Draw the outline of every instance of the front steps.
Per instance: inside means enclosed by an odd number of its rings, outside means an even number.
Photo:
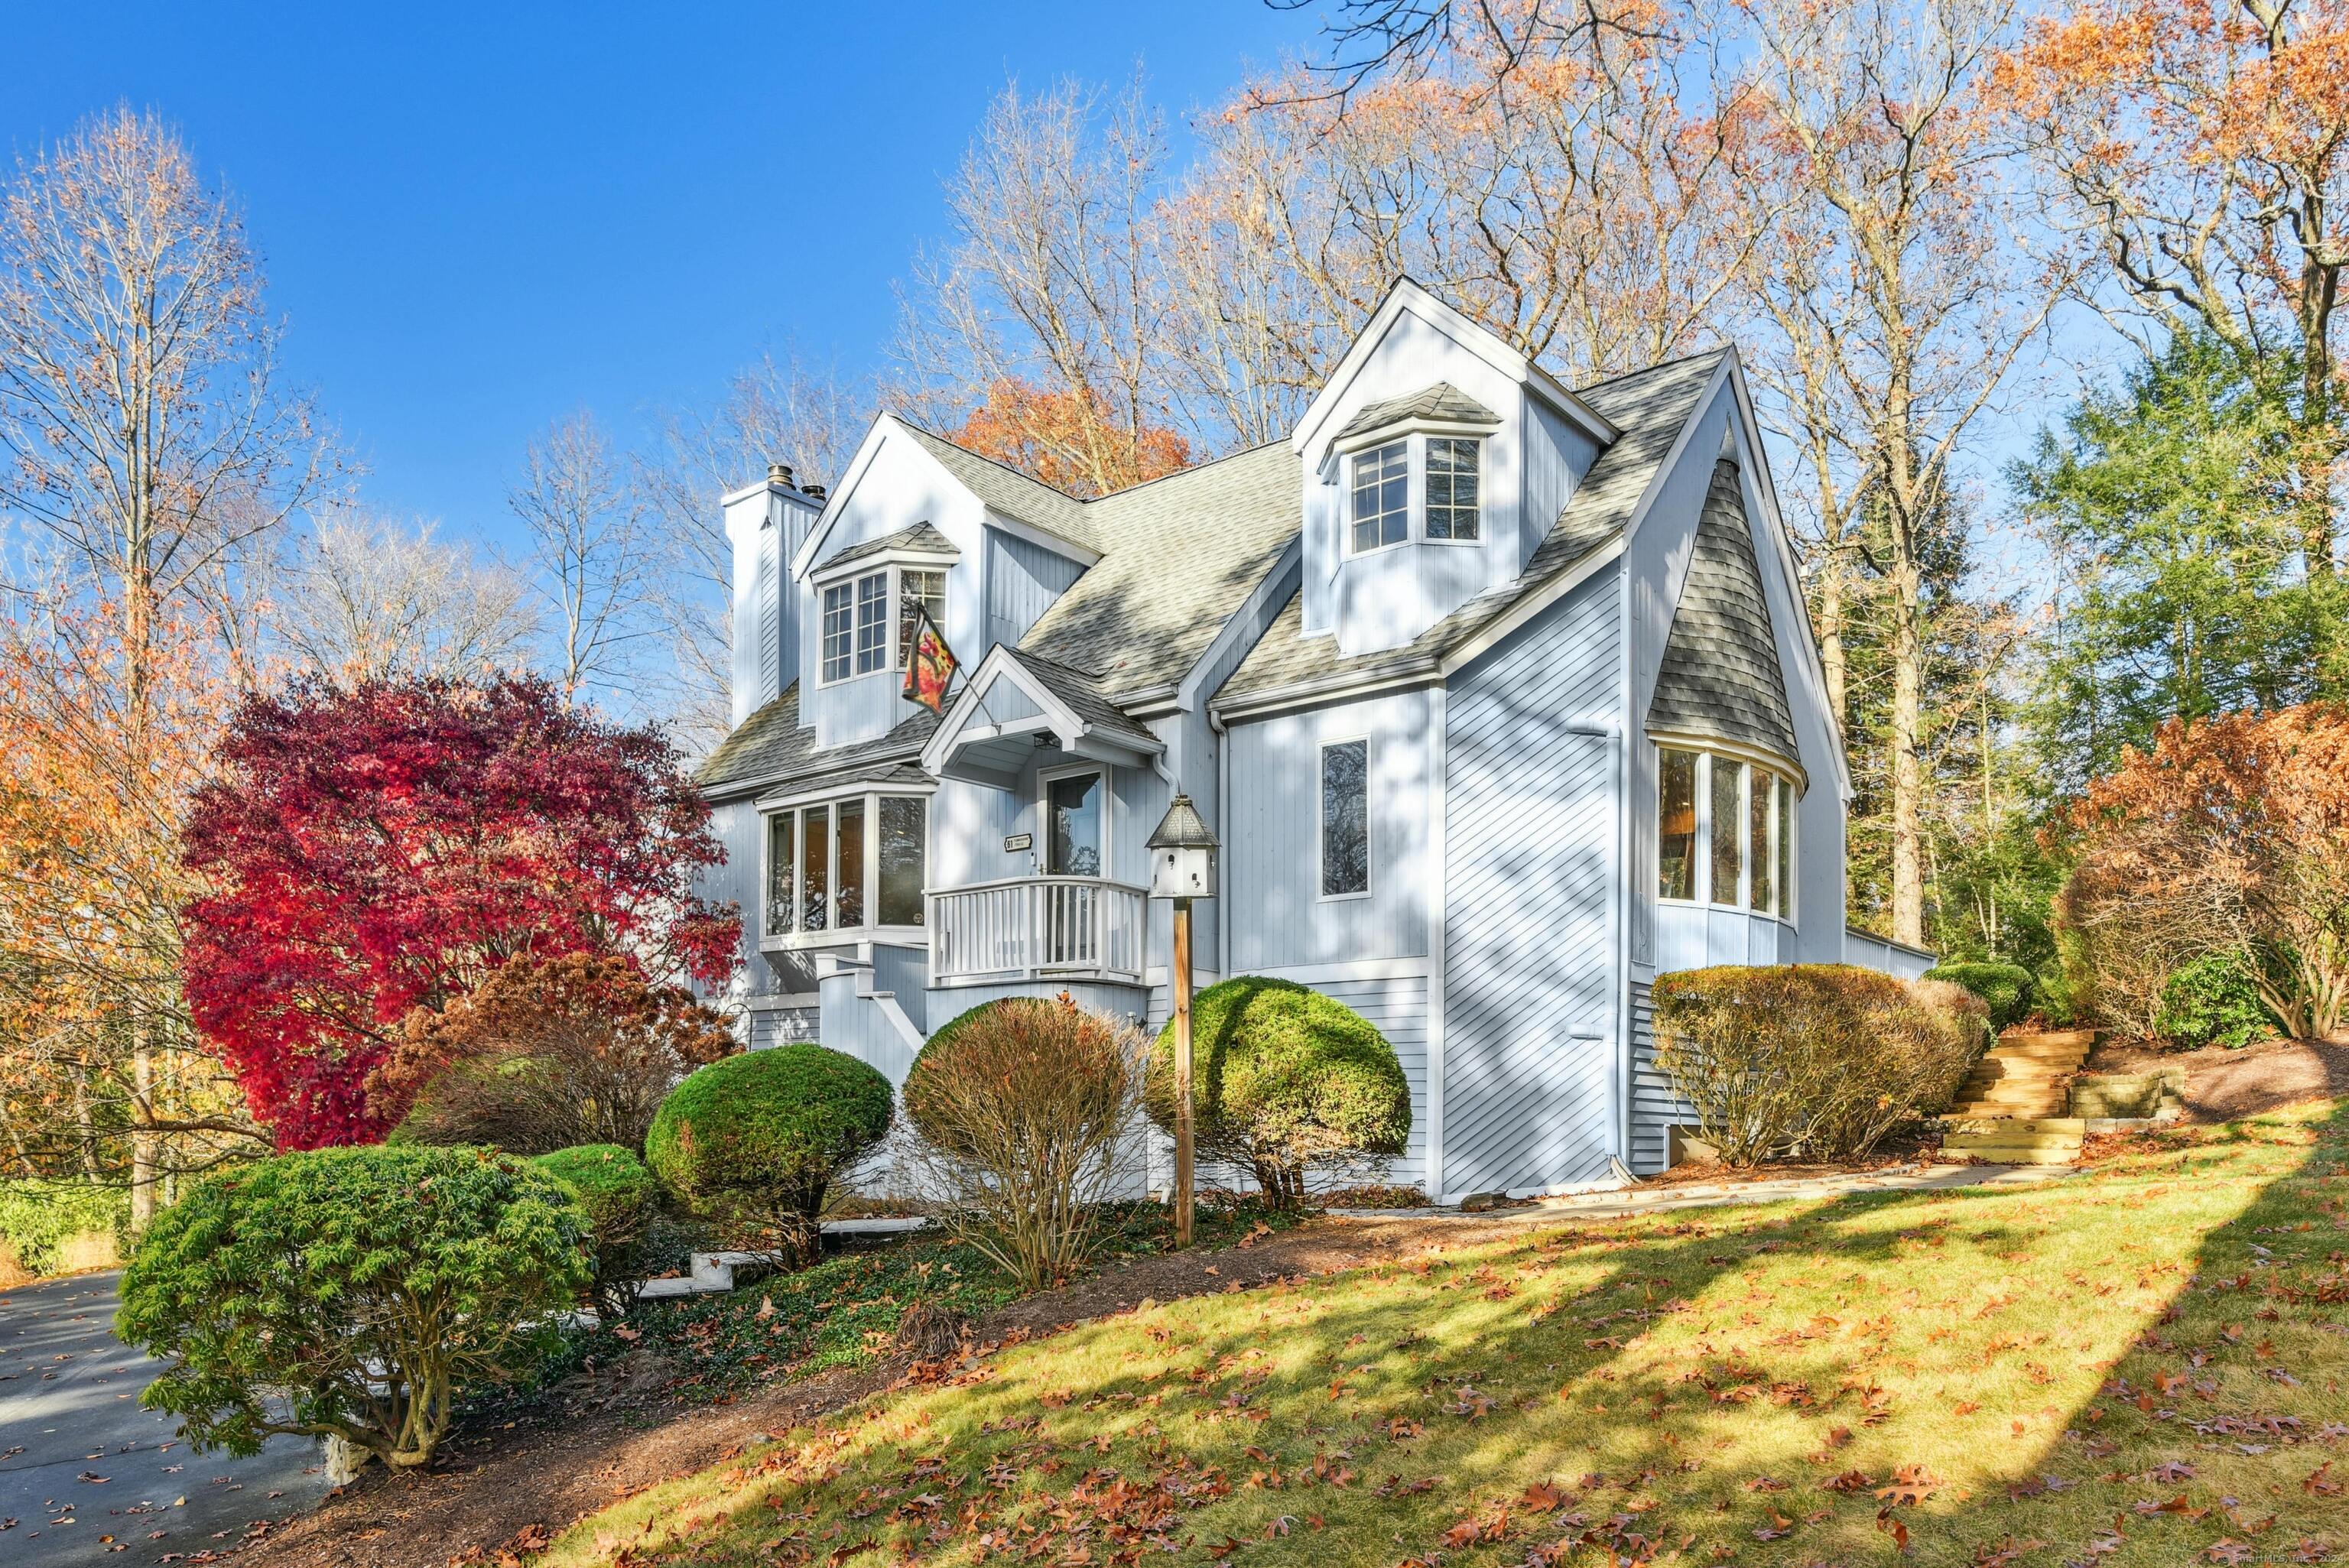
[[[2085,1060],[2094,1042],[2094,1031],[2081,1030],[2032,1035],[2005,1035],[1970,1072],[1947,1116],[1951,1120],[2062,1118],[2068,1109],[2068,1080]]]
[[[2094,1045],[2094,1030],[2004,1035],[1968,1075],[1945,1119],[1951,1127],[1942,1146],[1945,1152],[1986,1162],[2033,1165],[2066,1165],[2078,1160],[2086,1130],[2085,1119],[2070,1114],[2070,1084]]]
[[[2078,1160],[2087,1129],[2085,1119],[2058,1117],[2023,1119],[2003,1118],[1953,1121],[1942,1142],[1943,1152],[1987,1163],[2027,1165],[2070,1165]]]

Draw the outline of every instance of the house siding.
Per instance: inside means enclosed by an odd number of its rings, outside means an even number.
[[[996,643],[1016,645],[1058,597],[1074,583],[1084,569],[1077,561],[990,526],[985,531],[986,622],[983,645],[957,654],[972,668]]]
[[[1221,829],[1226,847],[1219,861],[1229,908],[1232,973],[1263,973],[1301,965],[1426,956],[1428,953],[1433,698],[1424,690],[1363,699],[1266,720],[1233,724],[1227,734],[1232,799]],[[1353,738],[1370,741],[1371,890],[1368,896],[1334,900],[1319,898],[1319,747],[1323,742]]]
[[[821,1010],[817,1006],[773,1007],[751,1007],[748,1012],[748,1047],[752,1049],[762,1049],[786,1044],[822,1042]]]
[[[1452,683],[1445,705],[1445,895],[1443,1194],[1454,1197],[1483,1191],[1528,1191],[1603,1181],[1618,1143],[1614,895],[1617,829],[1614,743],[1604,731],[1617,719],[1619,600],[1614,578],[1588,581]]]
[[[1694,1110],[1674,1092],[1669,1078],[1656,1066],[1651,986],[1635,982],[1630,988],[1632,1038],[1631,1170],[1640,1176],[1652,1175],[1668,1168],[1670,1130],[1675,1125],[1693,1125]]]

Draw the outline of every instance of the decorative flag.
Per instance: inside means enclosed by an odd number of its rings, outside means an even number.
[[[904,699],[926,707],[942,717],[959,664],[940,630],[932,621],[926,606],[909,600],[908,608],[914,615],[914,628],[901,695]]]

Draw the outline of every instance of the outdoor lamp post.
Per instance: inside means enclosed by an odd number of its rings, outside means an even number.
[[[1192,993],[1191,901],[1215,896],[1215,853],[1218,843],[1185,794],[1178,791],[1146,844],[1152,854],[1152,899],[1172,901],[1173,944],[1170,985],[1175,1034],[1174,1064],[1176,1109],[1174,1195],[1176,1246],[1185,1248],[1193,1241],[1194,1148],[1192,1076]]]

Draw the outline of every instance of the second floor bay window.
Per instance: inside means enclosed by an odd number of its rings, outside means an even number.
[[[1764,765],[1720,753],[1667,747],[1659,749],[1657,841],[1660,898],[1738,908],[1790,920],[1794,918],[1793,875],[1796,820],[1795,786],[1790,777]]]
[[[827,684],[904,666],[914,635],[914,609],[918,603],[943,630],[946,617],[946,570],[889,565],[821,587],[820,680]]]
[[[1412,541],[1467,544],[1481,540],[1481,440],[1469,437],[1413,435],[1352,454],[1347,533],[1348,553],[1358,555]]]
[[[917,795],[870,793],[778,810],[767,814],[762,937],[768,943],[802,942],[869,932],[874,928],[923,926],[926,854],[926,799]]]

